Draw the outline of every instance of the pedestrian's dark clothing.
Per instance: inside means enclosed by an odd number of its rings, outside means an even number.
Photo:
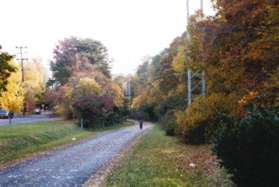
[[[13,119],[14,115],[14,113],[13,112],[9,112],[8,115],[10,119]]]
[[[140,129],[144,128],[143,127],[143,120],[140,120],[139,123]]]

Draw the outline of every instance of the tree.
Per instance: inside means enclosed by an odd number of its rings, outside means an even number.
[[[104,95],[108,96],[112,98],[113,98],[113,102],[115,106],[119,108],[123,107],[124,103],[124,92],[122,88],[117,83],[113,81],[111,81],[107,86],[103,88],[104,90],[103,96]]]
[[[1,96],[2,92],[7,90],[6,85],[7,87],[8,81],[9,76],[10,78],[11,73],[15,72],[16,70],[16,68],[10,63],[8,62],[12,60],[12,56],[7,53],[2,53],[0,50],[0,94]],[[1,47],[0,45],[0,49],[1,51]]]
[[[279,31],[278,26],[279,14],[278,16],[279,6],[278,1],[260,1],[246,0],[240,1],[234,0],[230,1],[220,0],[216,0],[216,7],[218,11],[218,15],[214,19],[208,20],[200,24],[203,31],[211,31],[211,40],[206,40],[202,41],[206,46],[206,43],[211,44],[206,52],[206,56],[210,55],[216,58],[208,59],[208,72],[211,80],[212,90],[229,93],[237,93],[241,97],[251,91],[255,91],[262,92],[267,90],[270,86],[270,78],[274,77],[274,73],[278,68],[279,53],[278,37]],[[203,39],[209,39],[205,35],[210,34],[207,32],[203,32]]]
[[[59,42],[54,51],[54,61],[51,62],[51,69],[53,72],[53,77],[56,83],[63,85],[67,83],[69,79],[73,74],[75,69],[79,69],[80,71],[87,70],[89,66],[87,65],[89,64],[93,65],[97,70],[103,73],[106,77],[110,77],[110,70],[108,57],[107,50],[100,42],[90,39],[80,39],[72,37]]]
[[[0,106],[5,109],[9,111],[16,112],[20,112],[21,109],[23,104],[23,91],[21,83],[21,75],[19,71],[17,71],[12,73],[11,74],[9,78],[8,78],[6,87],[6,91],[2,92],[0,99]],[[18,69],[18,65],[14,62],[10,61],[9,64],[12,67],[16,67],[14,68]]]
[[[27,106],[27,111],[32,112],[36,106],[36,104],[41,104],[42,102],[42,98],[45,91],[46,80],[47,78],[47,74],[46,70],[40,60],[41,59],[32,59],[32,60],[25,63],[24,65],[25,75],[24,73],[25,79],[23,86],[24,90],[25,102]]]
[[[81,125],[81,127],[92,128],[108,126],[114,125],[111,123],[111,119],[109,119],[113,117],[114,110],[113,112],[114,107],[112,98],[105,96],[98,96],[94,94],[92,95],[87,95],[83,97],[78,98],[73,104],[73,108],[75,112],[76,115],[80,121]]]
[[[74,88],[72,92],[72,97],[73,101],[78,100],[79,98],[93,95],[97,95],[97,96],[101,95],[101,91],[102,91],[100,86],[94,79],[86,78],[81,78],[76,86],[74,86]]]

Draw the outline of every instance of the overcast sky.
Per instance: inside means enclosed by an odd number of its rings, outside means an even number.
[[[0,38],[0,43],[4,50],[14,54],[16,53],[15,46],[23,45],[28,47],[26,56],[29,58],[37,57],[41,57],[46,65],[52,57],[52,51],[58,41],[71,36],[75,36],[85,38],[90,38],[101,41],[108,49],[110,57],[114,59],[112,66],[112,72],[115,74],[124,74],[133,73],[137,66],[141,63],[144,56],[151,56],[155,55],[167,47],[174,38],[182,34],[186,27],[186,0],[23,0],[0,0],[0,5],[1,9],[0,14],[1,21]],[[210,0],[204,0],[204,8],[207,15],[213,15]],[[191,10],[192,13],[199,8],[199,0],[190,0]]]

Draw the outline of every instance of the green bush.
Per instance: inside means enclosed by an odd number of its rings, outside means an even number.
[[[174,113],[174,111],[170,111],[168,112],[161,118],[160,123],[163,129],[166,133],[166,135],[170,136],[174,136],[175,134],[176,119]]]
[[[129,118],[137,119],[137,120],[141,119],[147,121],[157,121],[158,119],[154,111],[154,106],[152,105],[144,105],[139,108],[135,110],[133,110],[131,111],[129,116],[131,117]]]
[[[214,151],[219,159],[221,164],[233,175],[232,178],[235,183],[239,186],[279,186],[279,174],[278,170],[279,166],[279,114],[277,110],[270,110],[263,107],[257,107],[253,106],[243,118],[239,119],[232,117],[228,117],[226,116],[222,118],[222,128],[220,128],[214,142]]]
[[[167,112],[171,111],[172,110],[176,110],[180,108],[181,109],[185,107],[186,103],[185,98],[183,96],[177,95],[176,96],[172,96],[167,98],[166,99],[161,101],[155,108],[154,110],[156,115],[159,119],[163,118]]]

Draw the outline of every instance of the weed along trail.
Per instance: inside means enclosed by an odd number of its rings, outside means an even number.
[[[132,140],[142,133],[145,130],[149,129],[151,126],[145,126],[144,130],[140,130],[138,126],[132,126],[101,135],[72,146],[52,151],[45,155],[32,158],[29,160],[24,161],[16,165],[0,170],[0,187],[15,186],[38,186],[42,187],[71,186],[80,186],[88,180],[90,176],[94,175],[99,169],[107,163],[124,148]]]

